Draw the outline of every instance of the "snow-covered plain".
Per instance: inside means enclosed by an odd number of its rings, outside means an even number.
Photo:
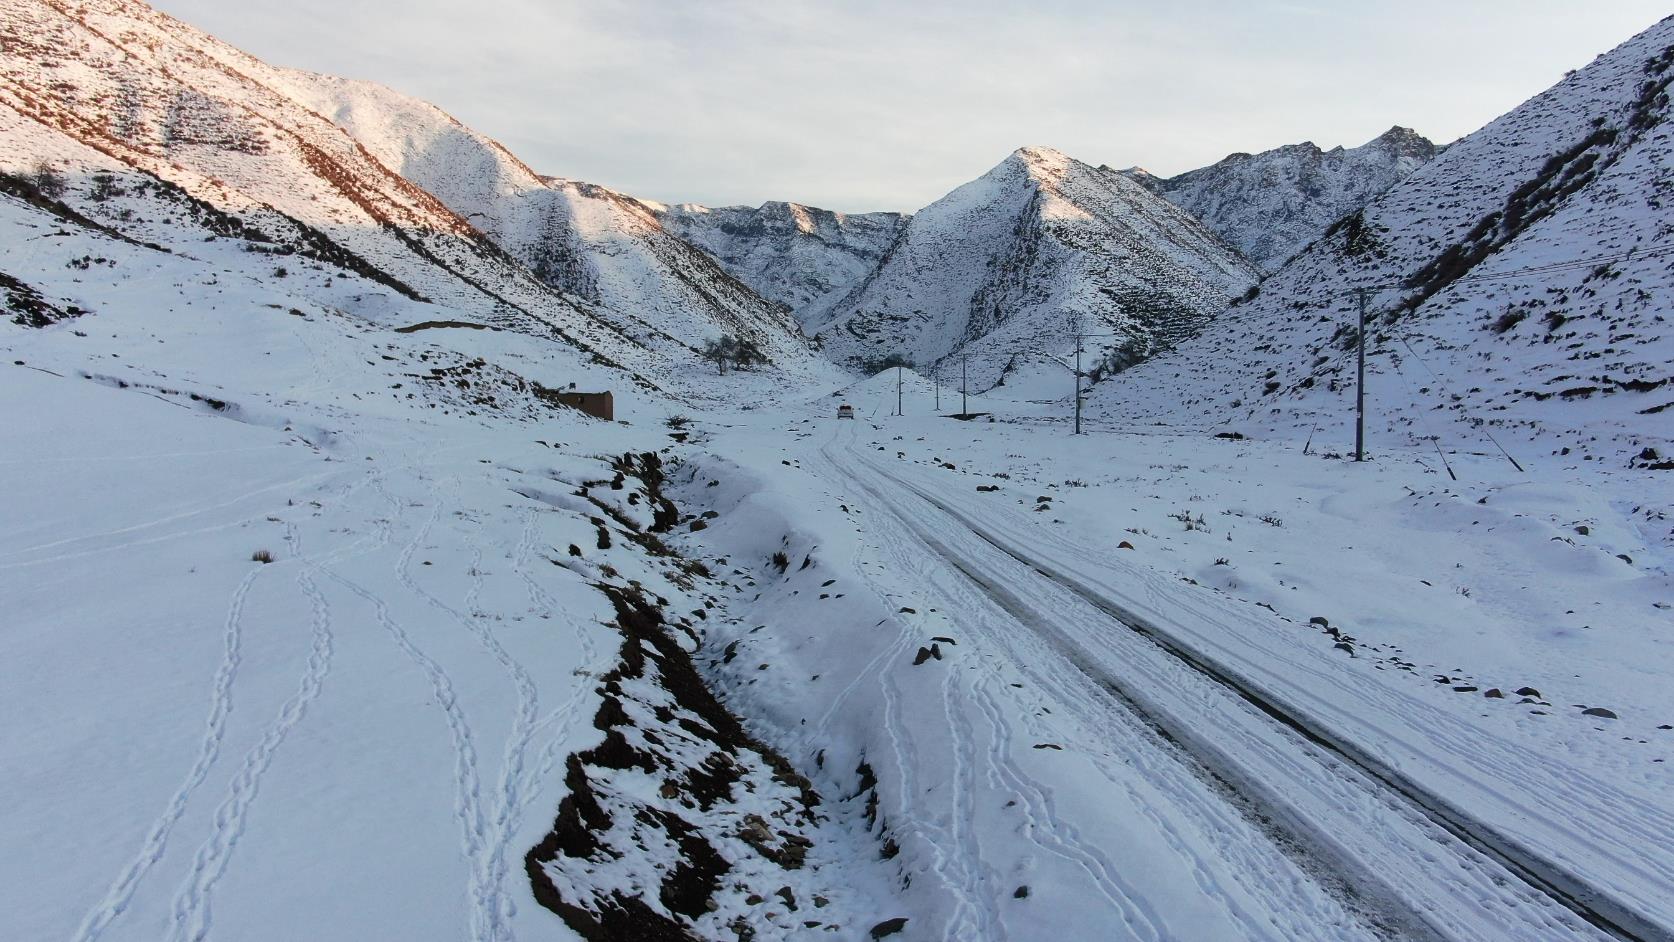
[[[820,768],[815,781],[859,804],[876,788],[875,834],[891,844],[903,896],[928,910],[927,938],[1597,938],[1599,930],[1527,885],[1527,873],[1581,875],[1573,890],[1653,938],[1667,931],[1669,757],[1674,704],[1664,684],[1674,597],[1666,552],[1637,531],[1626,505],[1636,483],[1462,459],[1463,484],[1447,481],[1420,450],[1393,447],[1363,466],[1285,444],[1101,424],[1072,442],[1061,416],[985,396],[971,406],[999,417],[966,423],[931,415],[931,389],[917,379],[906,388],[908,418],[894,418],[895,380],[885,375],[844,393],[863,418],[839,422],[825,399],[773,426],[749,417],[713,428],[706,449],[727,458],[695,462],[686,493],[723,511],[703,541],[736,557],[787,553],[789,568],[755,573],[712,642],[733,703],[778,725],[782,750]],[[1212,677],[1181,662],[1180,652],[1214,668]],[[1302,727],[1276,721],[1247,691]]]

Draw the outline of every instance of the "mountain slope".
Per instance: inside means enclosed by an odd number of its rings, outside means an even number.
[[[1175,422],[1235,422],[1255,428],[1340,428],[1352,419],[1356,291],[1366,289],[1370,316],[1368,368],[1373,430],[1406,438],[1440,437],[1445,446],[1493,449],[1482,427],[1519,440],[1524,454],[1546,454],[1566,465],[1588,460],[1649,465],[1666,464],[1674,429],[1674,341],[1665,324],[1674,295],[1674,175],[1667,156],[1674,151],[1668,85],[1674,74],[1674,20],[1668,18],[1460,142],[1353,216],[1263,284],[1258,298],[1232,309],[1195,340],[1125,376],[1103,393],[1114,414]]]
[[[768,299],[789,308],[803,326],[823,322],[828,309],[877,266],[911,217],[897,213],[845,214],[778,200],[755,208],[740,206],[712,208],[696,204],[652,205],[665,228],[708,253],[729,272]]]
[[[565,344],[629,371],[632,380],[708,396],[697,347],[724,332],[752,338],[778,367],[739,378],[745,385],[799,383],[828,372],[787,315],[733,279],[700,251],[662,232],[653,215],[636,201],[587,184],[547,183],[501,148],[426,105],[381,89],[274,68],[133,0],[103,0],[74,6],[45,0],[9,0],[0,7],[0,129],[0,169],[19,181],[43,169],[60,184],[58,216],[69,224],[193,255],[206,238],[235,240],[248,255],[229,263],[254,275],[297,266],[273,265],[269,256],[295,257],[337,271],[307,289],[319,302],[369,319],[458,320],[507,328]],[[321,89],[347,89],[348,105],[330,109]],[[326,117],[339,109],[352,114],[342,127]],[[28,285],[30,272],[11,270],[8,277]]]
[[[273,69],[139,3],[107,0],[72,7],[38,0],[11,0],[0,8],[0,30],[8,53],[0,62],[0,123],[5,129],[0,159],[12,174],[46,166],[69,183],[62,197],[84,217],[143,242],[186,245],[201,238],[193,227],[173,228],[183,215],[215,230],[212,235],[242,239],[267,254],[303,254],[380,285],[379,296],[423,300],[552,336],[555,332],[618,363],[641,358],[637,344],[541,285],[520,265],[434,197],[397,176],[334,126],[273,88]],[[380,301],[365,298],[355,310],[378,317]]]
[[[381,161],[470,221],[548,284],[594,303],[598,314],[646,346],[688,354],[693,346],[724,333],[753,339],[780,367],[804,373],[821,367],[790,318],[776,304],[761,297],[687,242],[664,230],[654,206],[596,184],[538,175],[495,141],[468,128],[434,106],[376,84],[290,70],[282,86],[300,102],[334,121]]]
[[[1073,348],[1071,324],[1079,318],[1087,333],[1114,334],[1099,343],[1126,357],[1143,356],[1185,337],[1257,280],[1256,270],[1188,214],[1114,171],[1092,168],[1048,148],[1023,148],[978,179],[959,188],[915,215],[877,270],[834,307],[826,322],[815,326],[829,353],[839,359],[864,360],[898,354],[925,365],[957,353],[970,356],[971,382],[986,386],[1027,363],[1038,364],[1041,354],[1062,354]]]
[[[1166,179],[1156,177],[1137,167],[1123,173],[1196,216],[1266,272],[1275,271],[1342,217],[1358,209],[1434,157],[1439,148],[1409,128],[1395,127],[1358,148],[1323,151],[1310,141],[1255,154],[1232,154],[1216,164]]]

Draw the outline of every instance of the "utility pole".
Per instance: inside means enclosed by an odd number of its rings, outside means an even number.
[[[896,416],[903,416],[902,406],[903,370],[903,366],[898,363],[897,368],[897,387],[898,399]]]
[[[940,362],[932,370],[932,379],[935,389],[935,409],[938,414],[940,410],[939,397],[940,388],[939,373],[941,366]]]
[[[1357,365],[1356,428],[1355,461],[1360,462],[1364,461],[1365,380],[1365,360],[1366,340],[1365,333],[1366,311],[1366,290],[1362,288],[1357,291],[1358,300]]]
[[[1078,435],[1082,434],[1081,424],[1082,404],[1082,393],[1081,380],[1082,374],[1081,361],[1083,342],[1083,336],[1078,332],[1076,337],[1077,343],[1075,353],[1074,385],[1075,389],[1075,407],[1074,430],[1073,434]]]
[[[962,354],[962,403],[961,414],[968,417],[970,415],[968,407],[968,354]]]

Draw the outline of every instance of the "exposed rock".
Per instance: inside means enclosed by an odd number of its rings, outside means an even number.
[[[877,923],[870,931],[870,938],[875,939],[881,939],[901,931],[909,921],[907,917],[897,917]]]

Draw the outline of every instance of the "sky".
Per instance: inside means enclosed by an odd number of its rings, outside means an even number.
[[[1403,2],[1276,0],[1039,0],[1025,4],[980,0],[585,0],[153,0],[155,6],[273,63],[379,82],[432,102],[504,144],[539,172],[597,182],[645,199],[725,205],[785,199],[848,212],[918,209],[987,170],[1022,145],[1049,145],[1093,165],[1140,166],[1167,177],[1226,157],[1310,139],[1323,147],[1360,145],[1398,123],[1445,143],[1479,128],[1669,13],[1664,0],[1407,0]]]

